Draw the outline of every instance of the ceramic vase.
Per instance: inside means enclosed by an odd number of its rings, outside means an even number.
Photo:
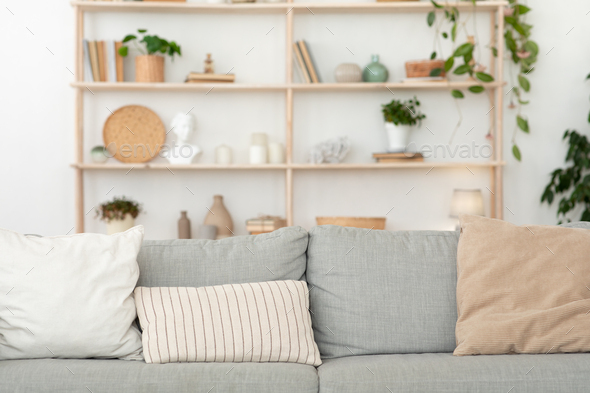
[[[116,233],[123,232],[127,230],[132,228],[135,224],[134,218],[130,214],[126,214],[122,220],[114,219],[106,223],[107,235],[111,235]]]
[[[412,127],[408,125],[395,125],[394,123],[386,122],[385,127],[388,142],[387,151],[392,153],[397,152],[405,152],[409,142],[409,137],[412,130]]]
[[[363,72],[363,80],[366,82],[374,83],[378,83],[387,82],[389,74],[385,66],[380,63],[378,55],[372,55],[372,62],[366,66]]]
[[[233,227],[233,223],[232,219],[223,202],[223,196],[219,195],[215,195],[213,205],[209,210],[209,212],[205,218],[204,225],[213,225],[217,227],[217,234],[216,239],[221,239],[232,236]]]
[[[343,63],[338,66],[335,70],[335,78],[336,82],[341,83],[355,83],[362,82],[362,72],[360,68],[357,64],[349,63]]]
[[[108,160],[109,156],[107,155],[108,153],[104,146],[95,146],[91,151],[91,158],[94,163],[104,163]]]
[[[191,239],[191,230],[190,221],[187,216],[187,211],[181,211],[181,216],[178,222],[178,238],[181,239]]]

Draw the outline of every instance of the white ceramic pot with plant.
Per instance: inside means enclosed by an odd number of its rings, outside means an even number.
[[[168,41],[155,35],[146,35],[147,29],[137,29],[138,33],[143,34],[138,44],[138,37],[134,35],[128,35],[123,39],[123,43],[127,44],[118,49],[118,53],[124,57],[128,55],[129,51],[128,43],[133,42],[134,46],[142,55],[135,57],[136,73],[135,78],[137,82],[145,82],[149,83],[164,82],[164,56],[169,55],[173,61],[175,53],[181,56],[181,48],[173,41]]]
[[[394,100],[387,104],[382,105],[382,112],[384,117],[386,134],[388,143],[386,151],[390,152],[404,152],[409,142],[410,135],[415,126],[420,124],[421,120],[427,117],[418,110],[420,103],[415,96],[414,98],[406,101]]]
[[[106,222],[107,235],[111,235],[115,233],[123,232],[131,228],[135,225],[135,218],[141,213],[142,209],[141,205],[137,202],[127,199],[124,197],[116,197],[111,201],[103,203],[98,207],[96,215],[100,219]]]

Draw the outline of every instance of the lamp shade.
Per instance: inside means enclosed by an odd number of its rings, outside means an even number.
[[[452,196],[450,216],[455,218],[462,214],[477,215],[481,216],[485,215],[484,210],[483,197],[480,189],[471,190],[463,190],[455,189]]]

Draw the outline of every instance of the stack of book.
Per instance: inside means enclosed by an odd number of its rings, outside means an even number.
[[[84,50],[85,81],[94,82],[123,82],[124,78],[123,57],[118,54],[119,48],[123,45],[122,42],[115,42],[114,40],[100,41],[93,41],[83,40]]]
[[[304,40],[293,43],[294,55],[294,61],[299,72],[301,79],[306,83],[321,83],[320,77],[312,59],[311,54]]]
[[[235,74],[222,74],[204,73],[190,72],[187,77],[185,81],[187,83],[233,83],[235,80]]]
[[[279,217],[273,216],[261,216],[261,217],[250,219],[246,221],[246,229],[251,235],[255,235],[263,233],[267,233],[272,232],[278,229],[286,226],[286,220]]]
[[[418,152],[414,153],[415,152],[401,152],[397,153],[374,153],[373,156],[377,163],[387,163],[410,162],[423,162],[424,158],[422,154]]]

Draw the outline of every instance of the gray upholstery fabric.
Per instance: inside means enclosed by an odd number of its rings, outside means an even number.
[[[328,358],[356,355],[392,353],[451,352],[455,349],[454,331],[457,317],[456,304],[456,252],[459,232],[419,231],[405,231],[395,232],[328,226],[319,226],[311,230],[308,251],[307,281],[310,288],[310,300],[315,338],[322,356]]]
[[[279,280],[303,280],[306,264],[306,250],[308,242],[308,233],[302,227],[289,227],[280,229],[272,233],[255,236],[239,236],[216,241],[204,240],[176,240],[144,241],[138,257],[140,272],[138,286],[177,286],[198,287],[216,285]]]
[[[188,363],[148,364],[138,361],[110,360],[87,360],[40,359],[30,360],[0,361],[0,392],[15,393],[81,393],[85,392],[102,393],[195,393],[294,393],[316,393],[318,389],[318,381],[316,369],[312,366],[282,363]]]
[[[455,357],[450,354],[411,354],[364,356],[325,360],[324,364],[318,368],[321,393],[407,393],[433,393],[461,393],[465,392],[494,393],[570,393],[590,391],[590,354],[509,355],[475,356]]]

